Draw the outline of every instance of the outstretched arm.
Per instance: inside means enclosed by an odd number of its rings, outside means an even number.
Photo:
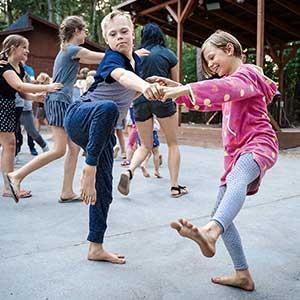
[[[160,84],[156,83],[151,84],[145,81],[139,77],[134,73],[130,71],[126,70],[122,68],[116,68],[111,72],[110,76],[117,81],[122,85],[127,88],[143,94],[148,100],[160,99],[162,95],[158,89],[159,85]]]
[[[24,83],[17,75],[14,70],[8,70],[3,73],[3,76],[7,83],[14,89],[20,93],[24,94],[29,93],[49,92],[53,92],[57,90],[59,90],[64,86],[60,83],[55,83],[44,85],[38,84]]]
[[[80,63],[87,64],[99,64],[103,58],[105,54],[101,52],[92,51],[85,48],[83,48],[79,50],[76,55],[75,58],[78,58]]]

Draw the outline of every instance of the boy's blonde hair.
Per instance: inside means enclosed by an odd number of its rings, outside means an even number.
[[[0,53],[0,60],[7,60],[8,58],[11,54],[13,49],[18,47],[22,45],[29,44],[28,40],[24,37],[20,35],[16,34],[12,34],[12,35],[7,36],[4,40],[2,44],[2,50]]]
[[[104,39],[106,40],[106,36],[109,23],[116,17],[119,16],[123,16],[127,19],[129,24],[133,31],[134,27],[130,13],[125,11],[115,10],[113,11],[104,17],[101,23],[102,34]]]
[[[242,47],[240,43],[234,36],[227,32],[221,30],[217,30],[217,31],[207,38],[202,45],[201,50],[201,58],[202,70],[205,76],[208,77],[212,76],[213,74],[209,68],[207,63],[204,57],[204,51],[208,44],[210,44],[217,48],[219,48],[225,51],[227,47],[228,43],[232,44],[234,49],[233,56],[240,58],[242,57]]]

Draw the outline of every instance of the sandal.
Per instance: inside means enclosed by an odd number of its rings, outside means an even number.
[[[177,185],[179,186],[177,187],[173,186],[172,188],[171,186],[171,197],[176,198],[180,197],[188,193],[188,191],[186,187],[186,186]],[[172,191],[176,191],[178,193],[174,194],[172,193]]]
[[[125,160],[121,162],[121,166],[124,167],[129,166],[130,165],[130,161],[129,160]]]
[[[32,197],[31,191],[23,190],[21,190],[18,194],[19,198],[28,198]],[[4,192],[2,195],[2,197],[13,197],[13,195],[9,192]]]
[[[133,177],[132,171],[129,169],[125,172],[121,174],[118,186],[118,190],[121,194],[125,195],[125,196],[129,194],[129,190],[130,182]],[[129,176],[125,173],[127,172],[129,175]]]
[[[19,201],[19,197],[20,198],[18,194],[17,190],[7,173],[4,173],[4,179],[9,188],[11,193],[11,197],[13,198],[16,203],[20,202]]]

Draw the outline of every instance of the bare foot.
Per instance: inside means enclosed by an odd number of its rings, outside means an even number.
[[[92,204],[93,206],[96,202],[96,191],[95,187],[96,177],[96,166],[86,165],[85,165],[83,169],[82,175],[80,180],[81,184],[80,196],[82,200],[83,201],[87,204]]]
[[[180,219],[176,222],[171,222],[170,226],[174,229],[176,229],[181,236],[188,238],[194,241],[198,244],[203,255],[207,257],[213,257],[215,254],[215,246],[216,240],[209,235],[208,231],[203,228],[194,226],[193,224],[184,219]]]
[[[248,291],[252,291],[255,289],[255,285],[248,270],[243,270],[245,271],[238,271],[234,274],[230,276],[215,277],[211,279],[212,282],[216,284],[225,285],[234,287],[242,289]]]
[[[164,178],[160,175],[159,171],[155,171],[154,174],[155,177],[159,179]]]
[[[144,177],[149,178],[150,176],[150,175],[147,169],[143,166],[140,167]]]
[[[15,176],[14,176],[13,172],[9,173],[7,175],[9,178],[15,189],[15,191],[19,193],[20,191],[21,180],[19,179]]]
[[[88,260],[95,261],[104,261],[116,264],[125,264],[126,262],[125,257],[122,255],[115,253],[108,252],[103,249],[91,250],[90,248],[88,255]]]

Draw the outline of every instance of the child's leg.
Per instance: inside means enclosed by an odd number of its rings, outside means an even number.
[[[222,228],[224,233],[228,227],[233,221],[236,216],[242,207],[244,203],[246,198],[248,185],[259,177],[260,173],[260,169],[259,167],[253,158],[252,154],[248,153],[241,156],[237,161],[230,174],[227,175],[226,192],[217,210],[212,219],[214,221],[218,223]]]
[[[155,147],[154,147],[152,151],[153,155],[154,171],[154,176],[158,178],[162,178],[159,171],[160,163],[160,157],[159,146]]]
[[[113,155],[113,147],[115,143],[115,137],[113,134],[114,128],[118,115],[117,105],[110,101],[104,102],[95,102],[81,103],[79,107],[74,106],[74,111],[70,110],[66,117],[65,124],[66,129],[71,139],[86,150],[86,165],[84,168],[81,183],[81,194],[85,203],[91,203],[89,215],[90,215],[88,240],[90,241],[88,259],[93,260],[103,260],[115,263],[125,263],[124,257],[112,253],[106,252],[103,248],[103,239],[107,226],[106,222],[109,206],[112,200],[112,177]]]
[[[260,174],[260,168],[254,160],[251,154],[246,154],[241,156],[227,178],[227,184],[226,189],[220,191],[215,211],[212,220],[206,226],[198,228],[194,226],[186,220],[179,220],[179,222],[174,222],[170,225],[177,230],[180,234],[193,240],[199,245],[201,250],[204,255],[210,257],[215,254],[215,244],[218,238],[221,234],[225,244],[232,258],[236,270],[236,274],[230,277],[218,278],[213,279],[213,282],[223,284],[236,286],[248,290],[253,290],[254,286],[244,254],[240,238],[237,230],[232,222],[234,218],[240,210],[246,198],[247,188],[250,183],[257,179]]]
[[[149,153],[145,159],[141,164],[141,166],[140,166],[144,177],[149,178],[150,176],[150,175],[148,171],[148,162],[151,156],[151,153]]]

